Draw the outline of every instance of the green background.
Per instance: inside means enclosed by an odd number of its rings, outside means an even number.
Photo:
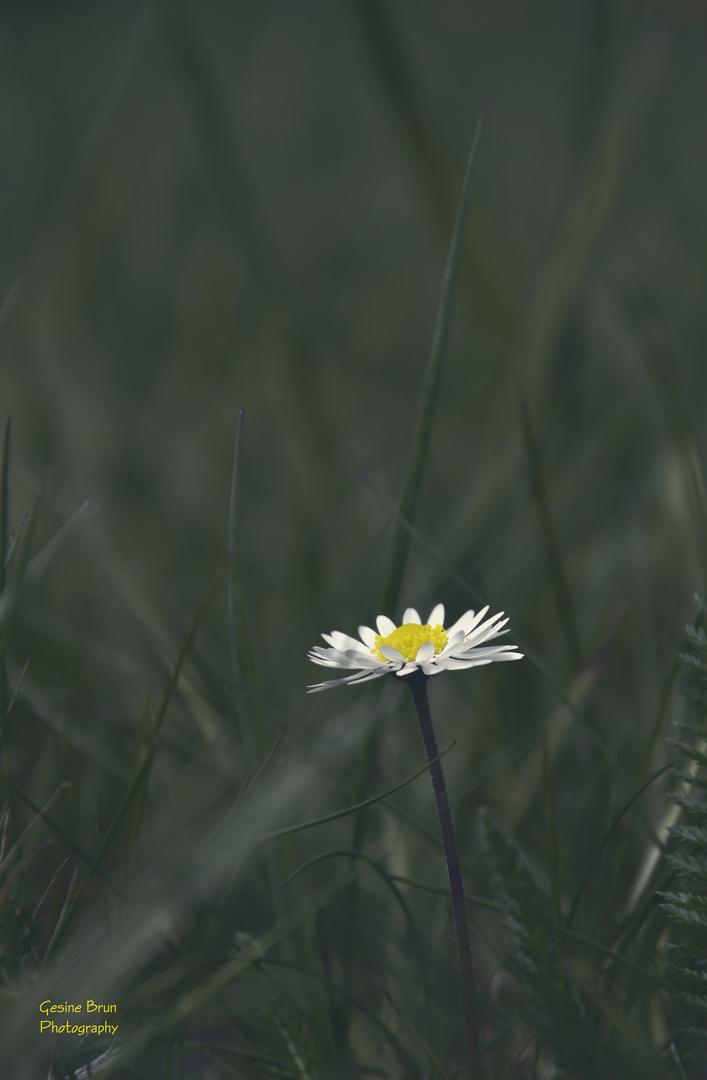
[[[701,481],[707,333],[706,73],[707,3],[624,0],[435,0],[282,0],[150,4],[100,2],[0,6],[0,404],[11,421],[10,528],[41,498],[37,546],[89,498],[92,516],[25,596],[11,624],[6,657],[11,692],[28,655],[33,659],[7,728],[16,785],[39,804],[65,779],[73,783],[57,803],[56,822],[86,850],[96,847],[95,801],[100,792],[104,827],[122,798],[146,695],[155,706],[186,629],[226,551],[231,470],[239,409],[245,409],[241,483],[243,570],[253,647],[263,699],[252,736],[265,753],[286,721],[284,776],[312,764],[307,792],[273,810],[275,828],[357,802],[358,762],[371,727],[378,733],[364,797],[396,784],[423,763],[412,707],[392,683],[306,698],[305,686],[326,674],[305,658],[323,630],[354,631],[380,612],[394,511],[415,432],[424,374],[464,166],[480,109],[485,108],[454,320],[414,522],[417,530],[394,619],[411,603],[425,615],[441,599],[452,622],[479,597],[510,616],[511,635],[533,660],[446,677],[432,691],[440,744],[460,740],[446,762],[464,852],[476,859],[475,808],[486,804],[526,847],[541,881],[547,881],[539,741],[566,693],[591,689],[592,725],[636,786],[668,759],[664,739],[678,708],[668,682],[683,630],[705,585],[705,507]],[[225,806],[247,775],[230,664],[225,589],[220,589],[199,628],[186,691],[175,696],[164,725],[165,765],[155,771],[145,813],[157,830],[182,812],[193,853],[216,805],[207,796],[213,782]],[[570,722],[558,739],[557,826],[567,882],[576,884],[607,822],[628,793],[583,725]],[[391,872],[441,883],[444,865],[399,824],[382,857]],[[640,823],[618,857],[603,915],[625,902],[650,840]],[[270,921],[268,902],[245,891],[234,919],[243,932],[260,933]],[[430,793],[423,778],[400,796],[435,828]],[[350,846],[350,820],[332,840],[308,839],[286,870],[325,847]],[[35,863],[29,891],[38,899],[60,860],[53,850]],[[660,787],[644,804],[655,823],[666,810]]]

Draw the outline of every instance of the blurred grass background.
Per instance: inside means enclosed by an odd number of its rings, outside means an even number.
[[[28,655],[32,661],[6,729],[15,784],[38,805],[69,780],[53,811],[56,823],[86,851],[96,849],[96,797],[105,825],[118,805],[156,705],[186,630],[226,549],[230,473],[239,408],[246,407],[241,490],[245,591],[262,696],[261,739],[266,752],[287,720],[282,776],[271,792],[273,829],[356,802],[358,760],[371,724],[379,728],[366,796],[395,785],[422,764],[422,752],[408,702],[386,685],[306,699],[305,685],[320,678],[305,651],[332,627],[350,632],[379,613],[393,512],[414,434],[421,386],[465,159],[479,107],[486,106],[451,344],[445,364],[408,567],[395,619],[409,603],[425,612],[441,598],[453,620],[475,601],[460,581],[510,617],[512,630],[563,693],[579,693],[576,674],[591,656],[591,720],[632,789],[577,721],[557,739],[559,837],[568,885],[578,881],[613,811],[668,757],[663,738],[678,708],[670,680],[683,629],[706,582],[705,510],[701,481],[705,395],[707,209],[704,201],[707,5],[699,0],[437,1],[103,3],[4,3],[0,8],[0,126],[0,403],[12,420],[9,522],[13,531],[43,492],[35,543],[43,542],[88,498],[93,515],[23,599],[10,625],[6,654],[11,692]],[[530,662],[450,677],[434,688],[441,746],[460,739],[446,761],[468,867],[475,864],[475,808],[486,803],[517,836],[548,881],[538,743],[562,701]],[[224,589],[203,619],[163,727],[144,813],[154,834],[183,822],[190,857],[247,775],[235,721]],[[225,919],[233,933],[264,934],[274,911],[258,892],[322,849],[350,846],[350,820],[285,851]],[[368,834],[389,872],[442,884],[441,860],[399,816],[381,814]],[[650,839],[640,817],[615,869],[610,903],[596,899],[595,927],[626,903]],[[381,895],[371,885],[370,905],[352,931],[363,954],[384,930]],[[14,1044],[19,1078],[50,1052],[28,1028]],[[342,940],[342,904],[323,902],[326,919],[302,941]],[[435,819],[424,777],[398,798],[432,828]],[[204,893],[233,896],[223,851],[204,872]],[[37,901],[65,853],[58,840],[27,886]],[[110,993],[134,993],[138,959],[128,973],[116,967]],[[454,974],[437,994],[445,1021],[453,1012]],[[360,1061],[391,1072],[361,1034]],[[188,1075],[232,1075],[213,1064],[185,1065]],[[645,804],[654,823],[664,811],[660,789]],[[326,862],[314,875],[324,889],[335,870]],[[186,873],[174,895],[191,895]]]

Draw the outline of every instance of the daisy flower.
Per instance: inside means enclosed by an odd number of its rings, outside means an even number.
[[[444,629],[445,609],[441,603],[435,606],[424,624],[415,608],[406,609],[400,627],[384,614],[376,619],[377,633],[368,626],[359,626],[360,640],[338,631],[321,635],[329,647],[314,646],[307,655],[311,661],[325,667],[354,670],[354,674],[307,687],[310,693],[345,684],[357,684],[389,674],[405,677],[419,670],[427,677],[448,670],[460,670],[499,661],[517,660],[523,658],[514,645],[488,645],[492,641],[508,631],[503,629],[508,621],[501,611],[485,620],[488,605],[476,614],[473,610],[466,611],[449,629]]]

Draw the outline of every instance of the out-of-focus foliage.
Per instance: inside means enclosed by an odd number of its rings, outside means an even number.
[[[663,906],[669,917],[682,931],[681,939],[673,944],[673,968],[682,978],[679,996],[688,1009],[699,1017],[706,1011],[704,951],[707,934],[706,902],[707,870],[704,851],[707,846],[707,806],[703,793],[707,785],[703,770],[707,761],[707,726],[705,719],[707,704],[707,639],[701,626],[695,625],[688,630],[689,651],[682,656],[685,675],[680,688],[693,707],[692,716],[678,724],[682,738],[671,740],[679,752],[688,759],[687,768],[675,769],[676,776],[681,782],[681,790],[672,793],[671,798],[676,807],[675,818],[681,815],[687,820],[669,825],[669,832],[676,842],[676,849],[666,859],[674,872],[678,887],[662,894]],[[698,615],[699,623],[704,622],[704,606]],[[704,1033],[697,1031],[690,1032],[704,1038]]]

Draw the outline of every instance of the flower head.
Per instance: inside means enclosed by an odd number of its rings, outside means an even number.
[[[315,692],[339,685],[360,683],[388,674],[404,677],[419,669],[428,677],[446,670],[464,669],[499,661],[517,660],[523,658],[514,645],[486,645],[508,631],[503,629],[508,621],[501,612],[483,621],[489,606],[476,613],[470,609],[445,631],[444,626],[445,611],[443,604],[436,604],[424,625],[414,607],[406,609],[400,627],[385,615],[379,615],[376,621],[378,633],[366,626],[359,626],[360,640],[338,631],[321,635],[329,647],[314,646],[307,655],[311,661],[322,666],[355,670],[354,674],[310,686],[307,692]]]

